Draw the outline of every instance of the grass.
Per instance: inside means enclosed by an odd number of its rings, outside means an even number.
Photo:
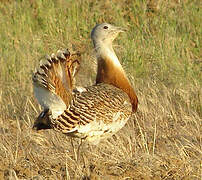
[[[162,1],[152,4],[154,1],[117,1],[113,0],[104,2],[89,0],[78,0],[30,1],[20,0],[12,1],[0,0],[0,7],[0,179],[145,179],[201,179],[201,146],[202,90],[201,37],[202,31],[200,19],[202,15],[200,9],[201,5],[200,1],[193,0],[175,1],[177,0]],[[72,44],[78,50],[82,52],[83,60],[83,66],[78,77],[78,85],[88,85],[94,83],[96,62],[93,56],[92,45],[90,39],[90,32],[95,23],[107,22],[128,28],[128,32],[119,36],[116,42],[115,49],[137,93],[140,102],[138,112],[132,117],[124,128],[111,138],[103,141],[97,146],[91,146],[85,143],[81,146],[79,158],[76,152],[79,143],[78,139],[72,140],[64,135],[50,130],[38,132],[33,131],[31,127],[41,109],[33,96],[31,73],[41,57],[48,53],[56,52],[60,48],[68,47]]]

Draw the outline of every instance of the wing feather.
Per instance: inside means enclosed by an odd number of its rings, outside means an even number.
[[[55,56],[55,53],[50,56],[46,55],[45,60],[40,61],[39,66],[35,71],[32,78],[34,87],[34,93],[36,98],[41,106],[45,109],[50,109],[52,112],[52,116],[56,117],[62,113],[66,108],[69,104],[72,97],[72,91],[74,87],[75,81],[75,76],[79,69],[80,61],[80,54],[76,53],[72,54],[67,49],[62,51],[60,49]]]

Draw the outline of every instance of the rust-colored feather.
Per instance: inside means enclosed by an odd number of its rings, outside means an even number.
[[[67,106],[68,106],[71,99],[72,93],[73,87],[74,89],[75,80],[75,76],[78,71],[80,64],[80,54],[78,53],[70,54],[69,50],[65,50],[63,51],[58,51],[56,55],[54,53],[50,56],[46,56],[46,57],[45,61],[40,61],[40,65],[33,75],[33,81],[35,85],[36,86],[47,89],[49,91],[57,95],[63,100],[66,105]]]
[[[116,87],[121,89],[128,94],[129,97],[133,108],[133,112],[135,112],[137,111],[138,99],[134,90],[125,74],[125,72],[121,69],[117,68],[115,64],[109,59],[108,58],[102,59],[104,58],[100,57],[98,63],[98,68],[96,80],[96,84],[103,83],[105,83],[113,85]]]

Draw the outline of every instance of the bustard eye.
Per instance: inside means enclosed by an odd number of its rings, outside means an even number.
[[[108,29],[108,26],[105,26],[102,28],[107,29]]]

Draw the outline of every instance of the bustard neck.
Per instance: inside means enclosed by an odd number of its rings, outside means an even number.
[[[105,83],[113,85],[118,88],[122,89],[123,91],[127,93],[131,101],[131,103],[133,107],[133,111],[136,111],[137,107],[137,101],[138,103],[137,97],[132,86],[131,85],[126,75],[124,70],[121,65],[113,49],[112,44],[113,43],[109,43],[97,42],[96,44],[94,43],[96,54],[98,60],[97,75],[96,80],[96,84],[101,83]]]
[[[109,62],[107,61],[111,61],[109,63],[114,65],[115,66],[120,70],[124,70],[123,69],[118,59],[117,55],[116,55],[112,46],[112,42],[108,42],[107,40],[105,41],[100,41],[94,42],[95,52],[96,50],[96,56],[99,62],[100,61],[104,61],[102,60]]]

